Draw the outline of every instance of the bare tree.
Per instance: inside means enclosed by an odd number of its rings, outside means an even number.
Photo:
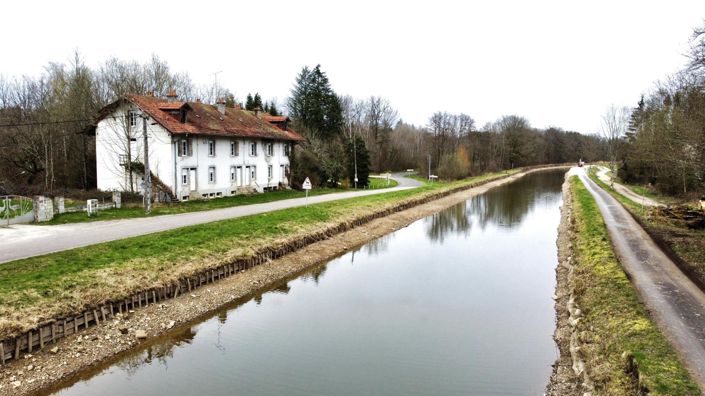
[[[631,111],[628,107],[619,107],[612,105],[606,109],[602,117],[602,123],[601,134],[607,144],[610,163],[610,167],[615,177],[617,173],[617,163],[620,141],[625,135],[629,123]]]

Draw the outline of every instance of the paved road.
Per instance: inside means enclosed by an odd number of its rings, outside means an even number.
[[[51,226],[29,225],[16,225],[6,228],[0,228],[0,263],[115,240],[183,227],[295,207],[303,206],[307,203],[304,197],[259,204],[245,205],[207,211],[158,216],[147,218],[102,221]],[[312,204],[350,198],[377,194],[414,188],[422,184],[418,181],[405,177],[406,173],[396,173],[391,177],[398,182],[398,186],[387,189],[337,193],[308,197],[308,203]]]
[[[701,389],[705,389],[705,294],[679,270],[675,263],[666,256],[619,202],[589,179],[582,167],[576,172],[595,199],[603,216],[617,256],[630,277],[638,292],[659,326],[685,362],[694,380],[700,385]]]
[[[608,176],[609,169],[605,167],[599,166],[598,169],[597,175],[600,180],[609,185],[612,183],[612,187],[619,193],[624,196],[636,203],[646,206],[654,207],[657,206],[665,206],[654,200],[636,193],[632,190],[625,186],[621,184],[614,182],[610,176]]]

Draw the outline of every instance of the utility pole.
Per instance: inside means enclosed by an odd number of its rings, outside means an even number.
[[[358,178],[357,167],[356,147],[356,139],[357,138],[353,137],[353,141],[354,161],[354,188],[357,189]]]
[[[431,154],[428,154],[428,180],[431,181]]]
[[[144,152],[144,195],[145,213],[150,214],[152,209],[151,196],[151,174],[149,164],[149,149],[148,145],[147,124],[147,116],[142,112],[143,126]]]

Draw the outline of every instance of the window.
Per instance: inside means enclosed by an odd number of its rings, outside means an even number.
[[[272,156],[273,154],[273,143],[270,142],[265,144],[265,148],[266,152],[265,152],[267,156]]]
[[[208,168],[208,179],[209,183],[215,183],[216,181],[216,177],[215,168],[216,167],[212,166]]]
[[[273,175],[273,167],[272,165],[268,165],[268,178],[271,179],[272,179]]]
[[[215,152],[215,140],[208,140],[208,156],[213,157],[216,155]]]
[[[230,144],[230,155],[234,157],[239,155],[239,142],[237,141],[231,141]]]
[[[137,121],[139,116],[137,111],[133,110],[130,110],[128,113],[129,126],[133,127],[137,125]]]
[[[251,181],[256,181],[256,166],[255,168],[254,166],[250,168],[251,174]]]
[[[182,183],[183,185],[187,185],[188,183],[188,169],[184,169],[186,168],[182,169]]]
[[[236,169],[238,169],[234,166],[231,166],[230,171],[230,180],[232,183],[236,183],[237,179],[237,174]]]
[[[257,156],[257,143],[255,142],[251,142],[250,149],[250,156]]]
[[[178,141],[177,151],[178,150],[177,156],[182,157],[191,156],[192,154],[192,148],[191,139],[181,139],[181,140]]]
[[[283,144],[284,150],[284,155],[288,157],[290,153],[290,145],[289,143],[285,143]]]

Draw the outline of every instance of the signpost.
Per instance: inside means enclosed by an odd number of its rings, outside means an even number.
[[[306,206],[308,206],[308,193],[312,188],[312,186],[309,178],[307,176],[305,180],[303,183],[302,188],[305,190],[306,194]]]

